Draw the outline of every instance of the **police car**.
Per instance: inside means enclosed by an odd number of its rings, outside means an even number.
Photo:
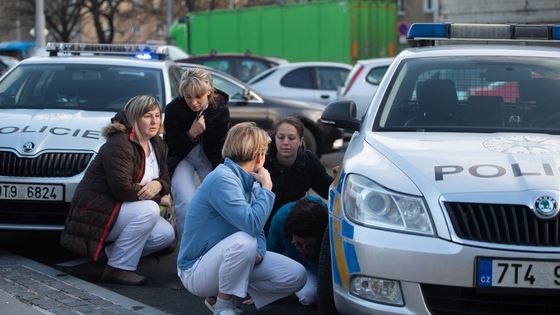
[[[331,187],[329,198],[330,221],[321,252],[319,283],[319,314],[331,314],[334,309],[328,307],[331,298],[339,313],[350,314],[560,314],[560,220],[558,203],[560,199],[560,49],[546,46],[560,42],[560,25],[445,24],[413,24],[407,36],[423,47],[411,48],[399,54],[389,68],[363,119],[357,120],[355,104],[351,101],[341,101],[329,104],[322,116],[323,122],[355,131],[344,156],[342,166]]]
[[[155,96],[163,106],[177,96],[181,69],[171,61],[165,61],[167,54],[164,48],[152,45],[117,45],[50,43],[46,46],[50,56],[25,59],[3,76],[0,82],[0,229],[22,229],[61,230],[75,189],[82,177],[86,168],[105,140],[101,135],[101,130],[132,96],[146,94]]]

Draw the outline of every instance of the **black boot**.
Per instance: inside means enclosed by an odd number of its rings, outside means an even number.
[[[102,274],[101,281],[109,283],[127,285],[139,286],[143,285],[147,282],[147,278],[136,273],[135,272],[114,268],[108,265],[107,264]]]

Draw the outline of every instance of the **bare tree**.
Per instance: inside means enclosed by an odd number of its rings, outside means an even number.
[[[82,11],[84,0],[50,0],[45,2],[45,20],[47,27],[55,40],[65,42],[70,42],[75,36],[79,26],[80,20],[82,16]]]
[[[91,16],[97,37],[99,43],[112,43],[116,32],[115,25],[115,19],[118,15],[119,11],[119,5],[128,1],[129,0],[84,0],[84,7]]]

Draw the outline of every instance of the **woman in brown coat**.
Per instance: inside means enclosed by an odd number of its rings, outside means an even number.
[[[83,255],[90,256],[95,262],[104,248],[108,261],[101,279],[106,282],[131,285],[141,285],[146,282],[146,278],[135,273],[139,261],[142,256],[164,249],[173,243],[175,236],[174,230],[170,223],[161,217],[159,205],[170,206],[170,182],[167,167],[167,147],[159,135],[162,129],[161,108],[159,102],[151,96],[136,96],[131,99],[119,113],[111,120],[111,124],[104,128],[103,133],[107,140],[90,166],[75,192],[60,243],[68,249]]]

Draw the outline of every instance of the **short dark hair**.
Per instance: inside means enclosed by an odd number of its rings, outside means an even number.
[[[274,136],[277,133],[279,126],[285,123],[291,125],[295,128],[297,132],[299,137],[302,138],[304,134],[304,126],[300,119],[296,118],[298,117],[289,116],[282,119],[275,124],[274,131]]]
[[[285,224],[284,229],[285,235],[289,240],[294,235],[305,238],[313,237],[319,240],[321,240],[325,229],[328,223],[328,211],[325,206],[310,200],[304,197],[300,199],[294,204]]]

